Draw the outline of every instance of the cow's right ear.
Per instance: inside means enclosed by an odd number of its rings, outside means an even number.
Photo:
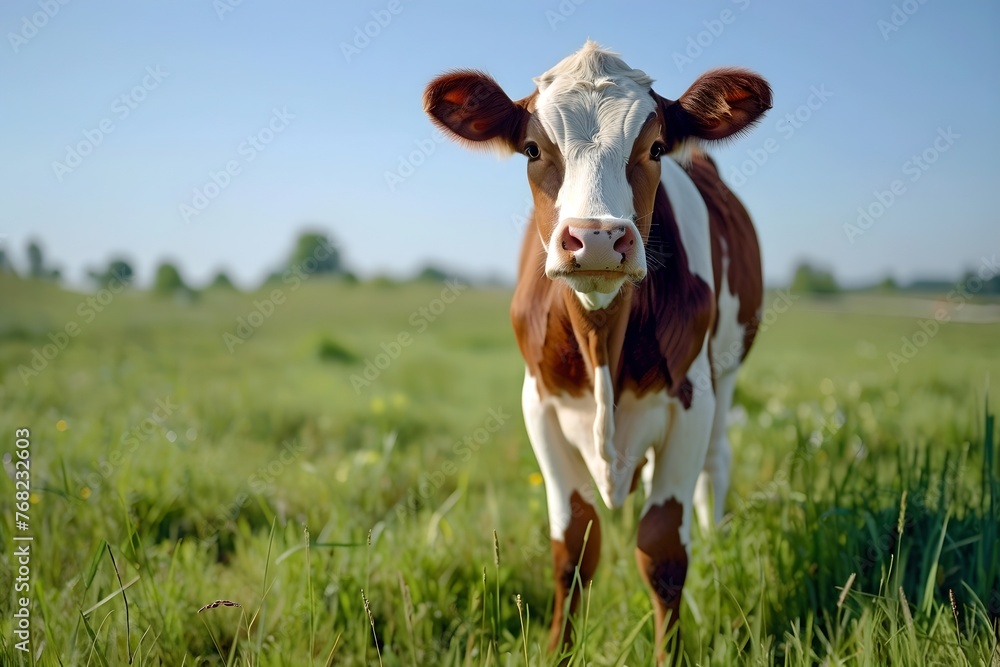
[[[470,147],[485,147],[508,153],[517,152],[529,114],[523,101],[513,102],[494,80],[482,72],[471,70],[458,70],[441,75],[429,83],[423,97],[424,109],[438,127],[451,137]]]

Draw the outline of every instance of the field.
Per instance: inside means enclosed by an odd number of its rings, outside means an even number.
[[[508,291],[433,283],[352,285],[316,278],[249,294],[217,289],[186,303],[131,290],[88,304],[88,295],[0,276],[0,426],[4,452],[15,452],[15,429],[30,428],[31,653],[15,649],[16,578],[13,461],[6,456],[0,484],[4,557],[0,564],[0,663],[14,665],[257,665],[551,665],[559,659],[544,652],[552,590],[544,489],[520,419],[522,366],[507,319]],[[691,665],[998,665],[997,619],[1000,614],[1000,478],[987,386],[1000,377],[1000,324],[946,322],[928,332],[913,318],[861,314],[794,294],[763,332],[742,374],[732,417],[733,481],[724,525],[709,535],[696,534],[681,620],[686,659]],[[605,532],[601,566],[584,599],[585,625],[571,665],[651,665],[652,608],[632,558],[641,494],[616,513],[600,509]],[[240,605],[198,610],[219,599]]]

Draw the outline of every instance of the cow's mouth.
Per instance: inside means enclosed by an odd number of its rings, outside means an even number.
[[[553,280],[576,281],[589,280],[598,281],[623,281],[638,282],[645,277],[645,271],[636,267],[623,266],[613,269],[577,269],[568,267],[546,272],[548,277]]]
[[[563,275],[586,276],[606,277],[623,276],[627,274],[621,270],[612,270],[572,270]]]
[[[570,268],[564,270],[547,273],[549,278],[555,280],[560,280],[568,285],[573,290],[580,293],[597,293],[608,294],[617,292],[626,282],[640,280],[642,276],[633,277],[630,273],[620,269],[616,270],[577,270]]]

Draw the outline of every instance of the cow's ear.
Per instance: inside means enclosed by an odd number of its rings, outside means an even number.
[[[495,81],[484,73],[472,70],[460,70],[441,75],[429,83],[423,97],[424,109],[435,123],[454,139],[471,146],[493,148],[509,153],[518,150],[518,143],[529,115],[524,103],[512,101]]]
[[[654,94],[661,107],[668,136],[678,141],[691,137],[707,140],[725,139],[749,130],[758,122],[772,105],[772,94],[769,84],[760,76],[748,70],[736,68],[718,68],[701,75],[677,101],[671,101]]]

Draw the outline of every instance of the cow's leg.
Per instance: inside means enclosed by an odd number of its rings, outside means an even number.
[[[522,400],[526,429],[544,479],[549,517],[555,584],[555,601],[550,636],[550,650],[572,642],[572,626],[570,620],[583,590],[591,579],[599,561],[601,538],[600,524],[594,506],[594,494],[588,470],[578,452],[565,438],[553,409],[541,405],[534,380],[526,375]]]
[[[703,466],[714,415],[715,399],[712,393],[698,393],[688,410],[678,403],[671,406],[672,420],[669,437],[656,456],[650,495],[646,500],[639,526],[636,551],[636,559],[641,573],[650,589],[655,612],[655,636],[658,663],[662,663],[666,653],[665,637],[678,620],[682,589],[687,574],[694,488],[698,474]],[[679,655],[679,641],[672,641],[675,656]]]
[[[549,649],[572,645],[574,621],[573,617],[582,594],[592,578],[599,561],[601,538],[600,524],[593,504],[585,500],[575,489],[570,495],[568,505],[570,516],[568,524],[562,536],[552,538],[553,571],[555,582],[554,610],[549,639]],[[553,494],[554,490],[547,489],[547,494]]]
[[[731,450],[727,430],[727,418],[731,407],[737,376],[737,369],[733,368],[716,378],[715,386],[716,398],[716,407],[704,467],[698,478],[694,498],[695,508],[703,533],[721,522],[724,512],[724,505],[730,481]]]

